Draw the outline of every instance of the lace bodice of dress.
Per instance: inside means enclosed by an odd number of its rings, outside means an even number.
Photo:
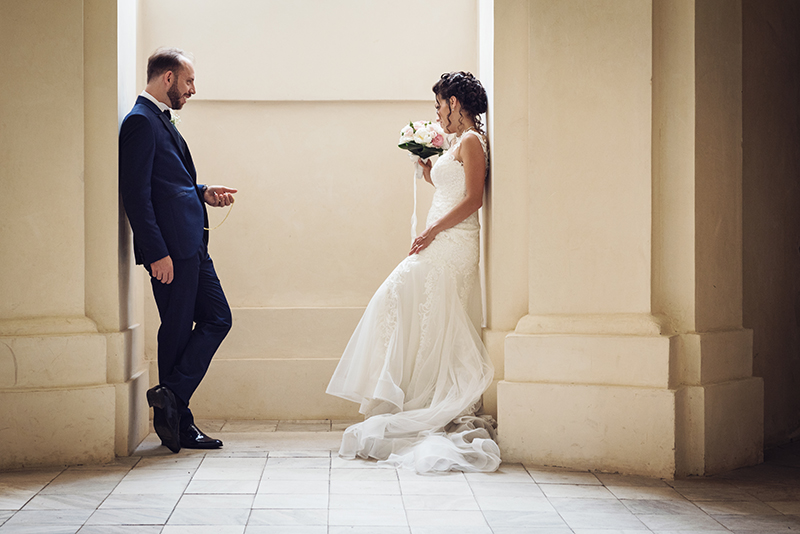
[[[466,196],[466,184],[464,168],[462,163],[454,159],[453,154],[465,136],[474,134],[480,141],[483,149],[488,171],[488,154],[485,139],[475,131],[470,130],[462,135],[442,156],[438,158],[431,171],[431,177],[433,184],[436,188],[427,219],[427,226],[441,218],[461,201]],[[479,228],[478,213],[475,212],[453,228],[472,230]]]

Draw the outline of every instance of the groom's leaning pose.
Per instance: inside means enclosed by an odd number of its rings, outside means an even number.
[[[192,395],[204,376],[215,352],[232,326],[231,312],[207,250],[208,241],[206,204],[214,207],[233,204],[235,189],[197,184],[195,168],[186,142],[170,120],[170,109],[181,109],[195,91],[193,63],[181,49],[158,49],[149,59],[147,69],[147,85],[122,123],[119,142],[119,187],[124,206],[134,234],[134,251],[137,264],[143,264],[150,274],[154,295],[161,321],[158,333],[158,364],[159,384],[147,392],[148,404],[154,408],[154,427],[163,444],[176,453],[182,448],[220,448],[223,442],[206,435],[196,427],[188,405]]]

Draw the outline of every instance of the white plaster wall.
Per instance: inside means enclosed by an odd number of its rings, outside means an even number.
[[[147,56],[158,46],[178,46],[195,55],[197,93],[180,112],[180,129],[189,144],[201,183],[222,183],[240,189],[228,220],[210,235],[210,251],[234,314],[234,326],[193,402],[195,413],[220,417],[355,417],[357,405],[337,401],[323,394],[327,381],[364,307],[382,281],[408,252],[413,195],[413,169],[405,152],[396,147],[400,128],[410,120],[435,118],[431,87],[443,72],[454,70],[478,71],[478,0],[450,0],[436,3],[351,0],[335,2],[316,0],[254,2],[241,0],[223,3],[141,0],[138,54],[139,90],[143,87]],[[154,365],[158,316],[146,281],[146,352],[151,362],[151,381],[158,380]],[[433,190],[427,183],[419,183],[418,229],[422,231]],[[216,394],[221,384],[242,384],[237,402],[222,402]],[[292,383],[293,401],[267,383],[279,383],[282,378]],[[212,226],[223,220],[225,210],[209,210]]]

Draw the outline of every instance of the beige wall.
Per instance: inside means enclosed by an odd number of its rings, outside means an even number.
[[[743,128],[744,325],[754,330],[754,374],[765,379],[765,440],[767,444],[778,444],[800,435],[800,251],[800,191],[797,186],[800,173],[800,132],[797,127],[800,110],[800,35],[800,4],[790,0],[744,0],[743,5]]]
[[[433,4],[419,0],[403,3],[350,0],[335,3],[315,0],[192,4],[191,10],[178,1],[142,0],[139,25],[139,84],[142,88],[147,56],[159,45],[180,46],[195,55],[198,92],[181,112],[181,130],[191,149],[201,183],[222,183],[240,189],[228,220],[210,235],[210,251],[234,314],[234,328],[222,346],[193,402],[198,415],[239,418],[356,418],[358,406],[324,395],[326,384],[363,308],[382,281],[408,252],[413,195],[413,169],[407,155],[396,147],[399,129],[410,120],[435,118],[431,88],[442,72],[460,69],[478,72],[478,1],[450,0]],[[147,356],[155,364],[158,317],[149,289],[145,287]],[[422,231],[433,188],[419,183],[418,229]],[[224,210],[210,210],[211,225],[223,220]],[[280,386],[298,376],[300,381],[287,391]],[[150,380],[157,380],[154,365]]]

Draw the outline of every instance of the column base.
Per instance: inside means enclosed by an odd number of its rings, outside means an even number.
[[[631,335],[603,333],[511,334],[505,340],[505,379],[499,382],[497,390],[500,445],[505,461],[519,462],[667,478],[690,475],[710,475],[763,461],[763,380],[749,376],[752,333],[748,330],[676,335],[644,335],[644,328]]]
[[[97,463],[109,462],[114,459],[115,421],[115,395],[113,385],[63,389],[0,391],[0,437],[0,470],[36,466]]]

